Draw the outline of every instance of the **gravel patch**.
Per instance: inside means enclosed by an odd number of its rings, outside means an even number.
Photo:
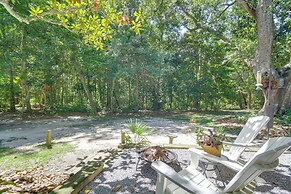
[[[112,165],[99,175],[80,192],[80,194],[84,194],[85,189],[88,194],[129,194],[133,193],[150,194],[154,194],[157,174],[151,167],[149,162],[141,161],[136,170],[136,166],[138,159],[138,155],[135,149],[123,150],[121,155]],[[274,193],[291,194],[291,167],[290,162],[291,154],[285,154],[280,157],[280,165],[273,171],[265,172],[260,175],[260,180],[255,192],[256,194],[265,193]],[[171,165],[177,171],[188,166],[189,164],[189,152],[186,150],[176,149],[171,151],[177,152],[180,165]],[[221,165],[219,168],[223,179],[227,184],[236,173]],[[224,186],[221,181],[213,171],[212,173],[208,173],[209,179],[220,187]],[[254,154],[254,153],[246,152],[243,156],[246,160]],[[117,187],[121,188],[116,192],[112,190]]]

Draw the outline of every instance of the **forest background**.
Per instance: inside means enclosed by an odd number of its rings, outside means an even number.
[[[259,109],[264,108],[268,97],[267,91],[270,87],[276,96],[273,102],[278,113],[290,116],[291,98],[290,74],[291,50],[291,4],[286,1],[253,0],[247,1],[237,0],[232,2],[228,1],[201,0],[183,1],[156,0],[144,1],[123,0],[119,1],[50,1],[0,0],[0,37],[0,111],[14,111],[29,112],[33,110],[41,110],[45,112],[134,112],[140,110],[188,110]],[[256,74],[259,69],[263,74],[263,90],[256,90]],[[265,39],[270,40],[269,46],[271,51],[260,49]],[[260,30],[265,27],[273,30],[262,39]],[[260,19],[260,14],[266,18]]]

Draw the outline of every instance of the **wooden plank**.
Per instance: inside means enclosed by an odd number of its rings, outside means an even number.
[[[51,190],[50,194],[70,194],[70,193],[74,194],[78,193],[102,171],[104,166],[103,163],[98,162],[94,161],[91,161],[79,171],[68,179],[68,180],[61,185],[57,187],[52,191]]]
[[[163,144],[163,148],[164,147],[168,149],[187,149],[196,147],[196,145],[192,144]]]
[[[217,193],[207,188],[202,187],[195,183],[186,179],[182,176],[180,175],[167,165],[164,163],[160,161],[156,161],[152,163],[151,167],[157,171],[157,172],[163,175],[168,179],[177,185],[182,188],[186,191],[192,194],[196,193],[199,194],[206,194],[204,193],[210,194],[212,194]]]
[[[182,149],[197,148],[201,148],[196,146],[198,145],[192,144],[164,144],[160,147],[163,147],[169,149]],[[122,149],[139,148],[144,148],[152,146],[158,146],[158,144],[151,143],[149,144],[142,145],[126,144],[120,144],[119,143],[118,148]]]

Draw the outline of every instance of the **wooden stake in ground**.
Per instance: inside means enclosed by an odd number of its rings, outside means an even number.
[[[52,138],[51,133],[52,135],[51,130],[47,130],[46,137],[46,142],[47,148],[51,149],[52,147],[51,140]]]
[[[121,143],[124,144],[125,142],[125,132],[123,131],[121,131]]]

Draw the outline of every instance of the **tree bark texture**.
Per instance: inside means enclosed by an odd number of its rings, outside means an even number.
[[[22,30],[22,34],[21,47],[21,83],[22,87],[21,87],[24,98],[22,103],[23,103],[22,107],[22,111],[25,111],[25,107],[26,107],[26,111],[31,111],[30,96],[30,89],[28,84],[27,83],[27,78],[26,61],[26,57],[27,57],[25,53],[26,45],[26,26],[23,26]]]
[[[139,100],[140,102],[139,97],[140,99],[139,94],[139,81],[140,77],[139,73],[136,74],[135,87],[135,105],[134,110],[137,111],[139,110]]]
[[[291,108],[291,93],[290,82],[291,78],[290,69],[290,65],[281,68],[275,69],[272,66],[272,51],[274,35],[273,30],[273,22],[271,6],[272,6],[272,0],[259,0],[257,5],[256,12],[256,17],[258,36],[258,44],[255,58],[252,62],[254,73],[256,77],[258,71],[262,72],[262,88],[265,99],[265,102],[262,111],[264,111],[268,105],[274,106],[274,112],[279,111],[286,108]],[[281,83],[284,82],[284,87]]]
[[[93,99],[93,97],[86,83],[86,79],[77,63],[73,62],[74,64],[75,69],[81,82],[86,95],[88,99],[91,110],[95,113],[99,112],[98,111],[97,108]]]
[[[75,69],[80,80],[82,84],[84,90],[89,102],[89,105],[91,109],[95,114],[96,112],[97,114],[98,110],[95,103],[92,95],[90,91],[86,82],[85,76],[84,75],[80,67],[78,66],[81,65],[77,63],[77,59],[75,58],[75,54],[77,53],[72,53],[72,58],[71,58],[74,68]],[[75,49],[73,48],[73,50],[77,50]]]
[[[10,75],[10,111],[15,112],[16,110],[15,96],[14,85],[14,73],[13,75],[14,71],[13,64],[10,63],[9,65]]]

